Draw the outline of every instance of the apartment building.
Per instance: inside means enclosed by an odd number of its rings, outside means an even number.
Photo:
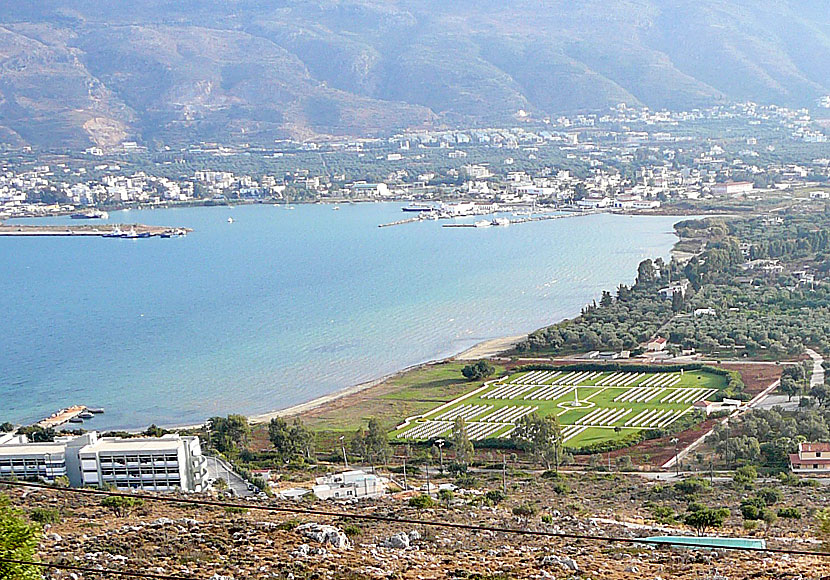
[[[36,478],[52,482],[58,477],[66,476],[73,487],[90,486],[99,487],[114,486],[120,489],[140,489],[154,491],[166,491],[179,490],[199,492],[205,490],[207,483],[207,460],[202,454],[198,438],[168,435],[158,438],[138,438],[124,439],[98,436],[96,431],[79,436],[61,437],[49,443],[30,443],[22,436],[0,440],[0,477]]]

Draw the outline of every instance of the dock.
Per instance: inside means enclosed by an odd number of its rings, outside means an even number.
[[[59,236],[128,238],[126,239],[156,237],[176,237],[183,236],[193,231],[191,229],[178,227],[154,226],[139,224],[116,224],[104,226],[98,225],[18,225],[0,224],[0,236]]]
[[[379,228],[389,227],[393,226],[422,221],[425,221],[420,217],[415,217],[411,218],[405,219],[383,224],[378,225]]]
[[[92,416],[104,413],[104,408],[93,408],[82,405],[74,405],[60,410],[36,423],[36,425],[45,429],[50,428],[55,428],[70,422],[77,418],[84,419],[90,419]],[[73,422],[83,422],[82,420]]]
[[[84,406],[79,405],[75,405],[70,407],[60,410],[49,417],[38,422],[37,426],[45,428],[53,428],[64,424],[83,413],[88,409]]]

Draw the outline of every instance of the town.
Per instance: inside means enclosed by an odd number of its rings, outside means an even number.
[[[318,142],[280,141],[271,146],[202,144],[176,150],[166,147],[159,152],[130,141],[113,148],[90,147],[82,154],[9,149],[0,153],[0,219],[81,212],[95,208],[111,209],[195,204],[399,201],[480,203],[487,214],[500,206],[514,208],[568,207],[625,211],[697,211],[771,203],[784,198],[830,198],[830,158],[827,154],[827,122],[813,119],[809,111],[745,103],[685,112],[652,111],[620,105],[604,113],[564,116],[540,121],[518,114],[516,128],[408,131],[385,138],[331,139]],[[816,110],[824,111],[825,99]]]

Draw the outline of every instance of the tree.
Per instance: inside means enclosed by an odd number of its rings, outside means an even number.
[[[813,397],[818,401],[821,406],[827,405],[830,400],[830,386],[826,383],[821,383],[816,385],[811,389],[810,394]]]
[[[655,266],[651,259],[641,261],[638,267],[638,274],[636,280],[636,285],[641,286],[649,286],[655,284],[657,280]]]
[[[757,478],[757,471],[755,467],[750,465],[748,465],[737,468],[733,476],[733,483],[737,488],[750,487],[754,484]]]
[[[495,371],[494,366],[484,360],[482,360],[466,366],[461,370],[464,377],[471,381],[479,380],[491,376]]]
[[[355,434],[350,444],[352,451],[363,457],[365,461],[370,461],[374,464],[377,459],[380,459],[383,463],[387,462],[390,452],[387,432],[383,427],[379,420],[375,418],[371,418],[368,423],[367,430],[358,430]]]
[[[0,559],[24,561],[34,561],[40,539],[41,530],[39,526],[27,522],[22,516],[22,512],[11,507],[8,497],[0,494]],[[42,577],[38,567],[28,565],[0,562],[0,580],[36,580]]]
[[[683,519],[684,523],[694,529],[698,536],[703,536],[708,529],[721,527],[731,513],[728,508],[709,508],[697,503],[693,503],[689,505],[688,510]]]
[[[782,376],[780,384],[780,390],[788,396],[788,400],[791,400],[793,396],[798,395],[801,391],[801,384],[790,376]]]
[[[311,450],[313,442],[313,435],[298,418],[290,424],[280,416],[271,420],[269,424],[269,439],[273,445],[281,461],[289,461],[301,459],[304,457],[311,458]]]
[[[554,463],[558,471],[559,459],[562,455],[562,439],[560,426],[556,417],[552,415],[544,417],[535,412],[520,419],[512,434],[512,438],[518,447],[531,453],[535,459],[544,465],[547,470]]]
[[[136,497],[116,496],[108,496],[102,500],[101,505],[109,508],[114,512],[117,517],[126,517],[133,508],[142,506],[144,504],[144,500]]]
[[[22,427],[18,430],[18,434],[25,435],[32,442],[50,442],[54,441],[56,434],[55,430],[52,427],[46,428],[39,426],[28,426],[26,427]]]
[[[0,432],[8,433],[14,431],[14,426],[12,423],[8,422],[3,422],[5,423],[0,424]]]
[[[210,441],[212,446],[221,453],[236,453],[249,442],[251,430],[246,417],[239,415],[229,415],[225,418],[219,417],[214,417],[209,420],[208,424],[210,432]]]
[[[474,455],[474,447],[468,436],[468,435],[463,417],[457,417],[454,422],[450,439],[455,455],[455,461],[466,468],[472,462]]]

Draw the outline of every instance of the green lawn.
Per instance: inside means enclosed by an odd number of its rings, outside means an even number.
[[[518,373],[503,377],[484,389],[468,388],[464,394],[447,403],[446,392],[438,393],[425,386],[423,393],[435,394],[441,402],[392,434],[393,438],[424,440],[448,435],[449,426],[457,415],[464,418],[473,439],[491,439],[506,436],[522,415],[535,411],[543,416],[556,415],[562,427],[566,446],[576,448],[612,439],[619,439],[639,430],[667,427],[690,411],[694,402],[707,398],[726,386],[726,377],[703,370],[684,372],[659,373],[607,372],[581,373]]]

